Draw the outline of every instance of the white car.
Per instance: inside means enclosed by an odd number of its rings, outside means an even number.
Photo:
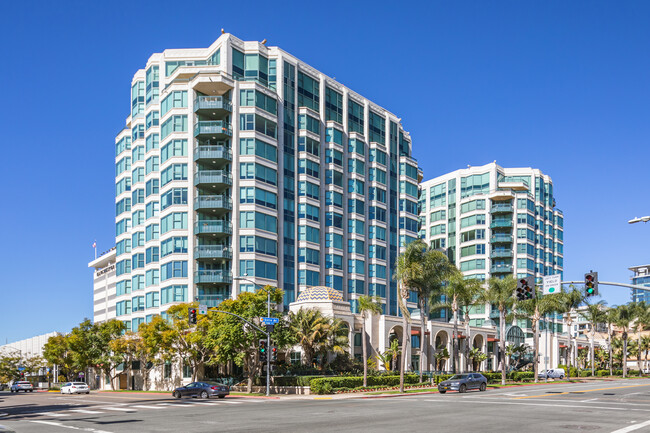
[[[89,394],[89,388],[87,384],[83,382],[68,382],[61,386],[61,394],[80,394],[82,393]]]
[[[538,376],[540,378],[555,378],[564,379],[564,378],[566,374],[564,369],[560,368],[556,368],[554,369],[549,369],[548,372],[544,370],[539,373]]]
[[[33,386],[30,382],[26,381],[14,381],[10,389],[11,393],[22,391],[27,392],[33,392]]]

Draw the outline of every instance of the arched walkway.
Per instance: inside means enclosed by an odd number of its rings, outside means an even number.
[[[450,340],[449,334],[444,330],[440,330],[435,334],[434,341],[434,370],[439,371],[443,371],[448,369],[447,366],[450,356],[450,352],[449,348]]]

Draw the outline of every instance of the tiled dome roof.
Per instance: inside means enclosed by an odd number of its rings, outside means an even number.
[[[299,295],[296,302],[305,301],[330,300],[335,301],[343,301],[342,292],[332,288],[324,286],[318,286],[314,287],[310,287],[302,291]]]

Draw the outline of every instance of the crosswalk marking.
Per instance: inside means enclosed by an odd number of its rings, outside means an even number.
[[[42,412],[40,413],[36,413],[36,415],[46,416],[59,417],[69,416],[69,414],[62,413],[46,412]]]
[[[146,405],[133,405],[128,407],[134,408],[151,409],[163,409],[163,407]]]
[[[104,412],[98,411],[89,410],[81,409],[70,409],[71,412],[73,412],[87,414],[100,414]]]
[[[128,408],[118,407],[102,407],[101,409],[107,410],[120,411],[129,412],[133,412],[134,410]]]
[[[243,402],[237,401],[222,401],[219,403],[235,404],[240,404]]]

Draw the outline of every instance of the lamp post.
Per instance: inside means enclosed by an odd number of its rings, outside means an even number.
[[[266,370],[266,396],[268,397],[270,394],[270,355],[271,354],[267,353]],[[251,283],[262,290],[262,286],[249,279],[245,273],[245,276],[233,277],[234,280],[242,281],[246,281]],[[270,317],[270,291],[266,289],[267,293],[267,317]],[[270,348],[270,333],[267,327],[267,350],[271,349]]]
[[[629,224],[633,224],[636,223],[641,222],[648,223],[646,222],[650,221],[650,216],[645,216],[643,217],[636,217],[628,221]]]

